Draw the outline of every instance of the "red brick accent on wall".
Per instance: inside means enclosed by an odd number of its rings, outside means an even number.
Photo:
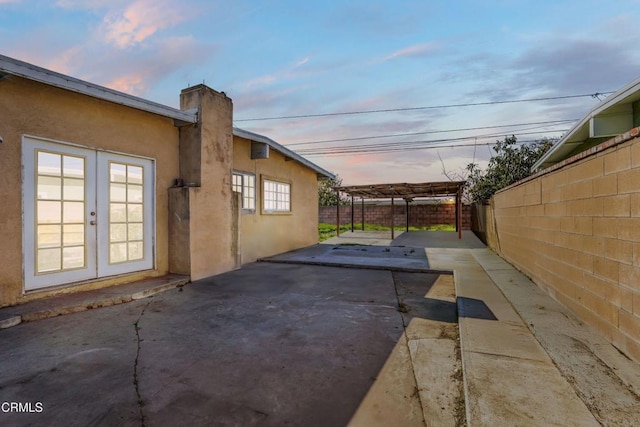
[[[409,226],[422,227],[443,224],[448,224],[455,225],[455,204],[409,204]],[[365,223],[384,226],[391,226],[391,205],[377,205],[365,204]],[[406,210],[405,202],[402,201],[394,206],[394,225],[403,227],[406,223]],[[319,214],[319,221],[332,224],[336,224],[336,206],[331,207],[320,207]],[[471,205],[463,205],[462,221],[464,230],[471,229]],[[340,220],[341,224],[347,224],[351,223],[351,206],[340,206]],[[362,223],[362,206],[356,203],[354,207],[354,223]]]

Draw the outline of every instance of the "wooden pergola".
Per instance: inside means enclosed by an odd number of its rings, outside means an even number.
[[[337,194],[337,200],[340,201],[340,193],[347,193],[351,198],[351,225],[352,233],[354,230],[354,200],[357,196],[361,198],[362,213],[362,228],[364,231],[364,199],[391,199],[391,238],[395,238],[394,229],[394,202],[396,198],[401,198],[405,200],[406,206],[406,229],[408,232],[409,224],[409,203],[417,198],[428,197],[448,197],[455,196],[455,204],[456,230],[460,240],[462,236],[462,210],[461,201],[462,191],[465,181],[447,181],[443,182],[411,183],[380,184],[347,186],[341,186],[333,187]],[[337,216],[337,234],[340,235],[340,204],[339,202],[336,210]]]

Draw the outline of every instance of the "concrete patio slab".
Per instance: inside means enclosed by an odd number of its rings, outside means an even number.
[[[347,244],[373,245],[378,246],[391,246],[392,242],[391,233],[390,231],[370,231],[356,230],[354,231],[341,232],[340,236],[335,236],[320,243],[323,244],[334,245]],[[404,231],[395,231],[395,237],[400,236]]]
[[[640,368],[514,268],[486,248],[460,248],[442,238],[438,247],[424,248],[329,245],[286,254],[276,263],[260,263],[135,302],[133,295],[145,296],[145,289],[128,292],[131,303],[17,326],[0,332],[0,352],[3,356],[3,368],[0,372],[0,398],[43,402],[47,425],[67,425],[69,418],[83,424],[151,425],[164,423],[262,425],[440,425],[616,425],[636,425],[640,415]],[[38,414],[0,414],[0,425],[38,423]],[[460,381],[456,339],[459,334],[464,382],[464,400],[453,385]],[[350,265],[356,268],[313,266],[314,256],[332,265]],[[426,246],[433,235],[411,237],[412,243]],[[419,272],[450,271],[453,275],[424,274]],[[461,317],[459,333],[455,315],[456,305]],[[5,314],[6,325],[16,321]]]
[[[388,246],[373,246],[354,244],[342,244],[336,245],[319,244],[262,259],[263,262],[274,262],[297,263],[316,265],[354,267],[374,267],[384,269],[403,269],[428,270],[429,265],[423,248]]]
[[[412,367],[412,361],[408,346],[408,342],[405,335],[403,334],[379,374],[379,378],[371,387],[348,425],[354,427],[385,426],[397,425],[410,427],[415,426],[425,426],[424,415],[416,381]]]
[[[458,233],[453,231],[411,231],[403,234],[395,238],[391,244],[397,246],[404,246],[432,248],[484,248],[485,246],[477,237],[474,233],[468,230],[463,230],[461,239],[458,238]]]
[[[464,423],[464,402],[461,378],[462,372],[459,350],[457,325],[416,317],[410,320],[403,335],[397,344],[374,383],[351,420],[349,426],[385,427],[390,425],[409,426],[458,426]]]
[[[42,413],[0,413],[1,425],[44,424],[53,426],[74,424],[144,425],[302,425],[309,426],[346,425],[377,378],[385,377],[380,372],[395,346],[411,358],[404,329],[419,312],[432,317],[444,317],[439,310],[431,312],[415,305],[414,295],[425,296],[438,275],[406,273],[400,292],[396,290],[394,273],[370,270],[266,263],[255,264],[134,302],[19,325],[0,332],[0,353],[4,356],[0,373],[0,394],[3,401],[42,403]],[[397,386],[412,392],[397,411],[420,423],[424,416],[413,367],[404,356],[394,366],[406,371],[386,370],[405,379]],[[428,366],[441,369],[434,359]],[[399,301],[407,310],[399,313]]]

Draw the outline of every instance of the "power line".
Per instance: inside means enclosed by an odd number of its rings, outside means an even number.
[[[504,135],[503,133],[492,133],[494,134],[477,135],[468,137],[450,138],[434,140],[408,141],[389,143],[383,143],[345,146],[337,147],[326,147],[302,149],[297,151],[298,154],[307,156],[320,155],[352,154],[367,153],[366,154],[419,149],[432,147],[436,144],[457,141],[463,141],[481,138],[487,138],[500,137]],[[539,134],[539,132],[520,132],[519,135]],[[463,144],[458,144],[451,147],[468,146]],[[566,132],[566,130],[550,131],[551,132]]]
[[[352,141],[395,137],[408,136],[442,133],[476,130],[478,130],[523,126],[538,125],[559,124],[575,122],[579,119],[568,119],[566,120],[561,120],[537,122],[522,123],[505,125],[485,126],[481,127],[465,128],[442,130],[438,130],[419,132],[396,134],[391,134],[371,136],[323,140],[286,144],[282,144],[288,147],[304,145],[318,144],[322,143]]]
[[[299,154],[316,153],[336,151],[353,150],[363,150],[379,148],[398,147],[408,147],[420,144],[427,145],[436,143],[471,140],[481,138],[492,138],[505,136],[505,133],[489,133],[491,134],[476,135],[464,137],[451,138],[447,138],[432,140],[403,141],[388,143],[378,143],[354,145],[327,147],[322,147],[303,149],[295,151]],[[541,132],[538,131],[534,132],[519,132],[518,135],[525,135],[538,134]],[[549,131],[550,132],[567,132],[564,128],[563,130]]]
[[[450,148],[475,147],[479,145],[494,145],[497,143],[484,143],[480,144],[474,143],[470,143],[466,144],[458,144],[427,146],[420,146],[412,148],[391,148],[387,150],[380,150],[366,151],[367,154],[383,154],[388,152],[392,152],[414,150],[425,150],[429,149]],[[357,154],[359,153],[343,152],[337,152],[335,153],[314,153],[304,154],[307,156],[339,156]],[[523,141],[519,141],[515,144],[522,145],[529,143],[533,143],[540,142],[540,140],[527,140]]]
[[[292,119],[348,115],[370,114],[377,113],[411,111],[434,109],[453,108],[461,107],[478,106],[531,102],[553,100],[568,99],[586,97],[590,97],[599,99],[598,96],[614,93],[612,90],[605,92],[597,92],[589,94],[571,95],[552,97],[533,98],[517,100],[511,100],[493,101],[470,103],[455,104],[431,106],[414,107],[387,109],[354,111],[327,113],[284,116],[279,116],[256,118],[238,119],[234,120],[238,122],[257,121]]]

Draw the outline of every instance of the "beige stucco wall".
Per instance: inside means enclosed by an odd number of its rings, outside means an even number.
[[[22,225],[21,139],[24,134],[102,149],[152,158],[156,160],[156,270],[132,275],[119,279],[119,283],[151,275],[159,275],[168,273],[168,201],[167,190],[179,174],[178,159],[179,155],[178,130],[170,119],[13,76],[4,76],[0,81],[0,134],[5,140],[0,146],[0,231],[4,248],[0,253],[0,306],[11,304],[56,293],[103,286],[113,281],[97,281],[83,286],[54,291],[39,292],[23,297],[22,270]]]
[[[318,242],[318,196],[316,172],[292,160],[288,160],[281,154],[271,148],[269,159],[251,160],[251,141],[235,136],[234,145],[233,168],[237,171],[241,171],[256,174],[256,213],[242,213],[240,221],[242,263],[252,262],[259,258],[311,245]],[[278,181],[289,182],[291,186],[291,213],[266,214],[262,212],[262,189],[261,182],[264,177]]]
[[[181,109],[198,109],[198,123],[181,129],[181,153],[180,162],[181,178],[192,187],[172,191],[181,191],[183,201],[188,204],[189,220],[189,237],[188,246],[175,249],[189,252],[190,275],[192,280],[196,280],[234,269],[237,265],[237,216],[234,212],[235,195],[232,190],[231,181],[233,154],[232,116],[233,112],[232,100],[223,94],[201,84],[181,91]],[[176,215],[171,215],[171,222],[176,219]]]
[[[635,130],[594,149],[564,166],[497,193],[493,199],[494,230],[489,230],[491,246],[555,298],[573,311],[583,320],[594,327],[622,351],[640,362],[640,141]]]

